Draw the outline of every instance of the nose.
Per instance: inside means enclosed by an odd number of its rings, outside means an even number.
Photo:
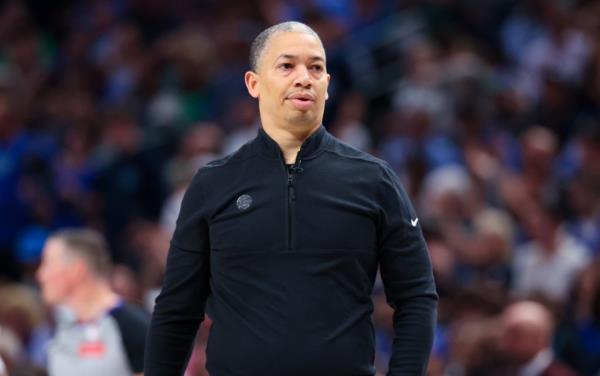
[[[307,67],[303,65],[299,65],[298,67],[298,71],[294,81],[294,86],[297,87],[310,88],[312,85],[312,81]]]

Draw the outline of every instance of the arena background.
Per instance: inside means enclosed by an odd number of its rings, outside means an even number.
[[[100,230],[108,239],[116,266],[112,278],[115,289],[131,302],[150,310],[162,277],[166,252],[182,195],[194,172],[206,162],[231,152],[255,135],[258,124],[256,103],[246,94],[242,80],[251,39],[269,24],[296,19],[313,26],[324,42],[332,78],[324,125],[342,140],[388,161],[398,173],[415,203],[429,246],[440,296],[439,317],[429,375],[487,375],[503,350],[502,311],[511,301],[528,298],[544,303],[556,317],[553,347],[557,358],[583,375],[597,375],[600,369],[600,155],[600,1],[566,0],[380,0],[284,0],[223,1],[162,0],[50,1],[1,1],[0,23],[0,356],[14,375],[44,375],[46,345],[52,330],[50,311],[41,303],[34,275],[45,238],[57,228],[87,226]],[[374,292],[378,371],[385,373],[390,350],[391,312],[379,283]],[[207,375],[202,367],[209,319],[200,330],[187,375]],[[529,269],[531,252],[541,254],[540,268]]]

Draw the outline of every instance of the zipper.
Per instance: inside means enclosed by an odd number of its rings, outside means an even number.
[[[294,250],[295,228],[295,203],[296,199],[295,184],[296,174],[303,171],[300,167],[301,160],[298,160],[296,163],[287,168],[287,178],[288,198],[287,202],[288,206],[288,223],[287,246],[287,250]]]

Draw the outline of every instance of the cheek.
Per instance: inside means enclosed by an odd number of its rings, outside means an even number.
[[[40,281],[44,294],[49,296],[54,297],[61,295],[66,291],[69,285],[68,274],[64,270],[57,268],[46,268],[40,272]]]
[[[280,96],[277,91],[270,87],[265,87],[261,89],[261,90],[259,99],[262,105],[270,108],[274,108],[280,105],[281,101]]]
[[[318,91],[318,95],[324,99],[325,100],[329,99],[328,98],[328,86],[326,82],[320,82],[318,87],[316,90]]]

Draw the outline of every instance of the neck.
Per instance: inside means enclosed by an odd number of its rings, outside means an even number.
[[[304,141],[320,128],[320,123],[315,126],[299,127],[291,125],[289,129],[285,129],[271,125],[267,121],[262,124],[264,130],[279,146],[282,152],[286,164],[294,164],[296,161],[297,155]]]
[[[86,321],[96,318],[104,312],[117,304],[119,296],[112,291],[107,281],[96,279],[83,282],[76,290],[66,303],[77,315],[78,320]]]

